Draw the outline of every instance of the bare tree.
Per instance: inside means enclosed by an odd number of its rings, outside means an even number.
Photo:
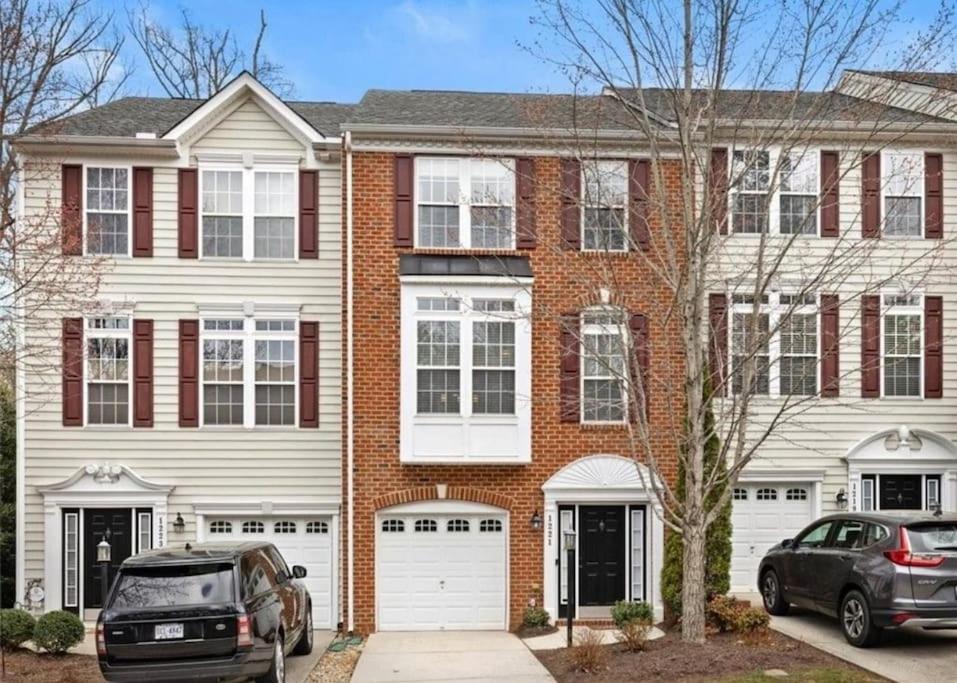
[[[845,71],[878,61],[883,70],[924,71],[938,65],[953,44],[953,10],[948,2],[906,45],[894,40],[904,17],[876,0],[829,1],[686,0],[682,3],[606,0],[581,5],[573,0],[541,0],[538,21],[543,38],[534,50],[569,74],[575,86],[601,89],[604,97],[573,97],[564,112],[572,121],[558,137],[555,111],[538,112],[544,128],[584,170],[581,197],[585,227],[594,254],[586,260],[568,257],[568,270],[608,307],[592,324],[609,331],[624,330],[618,352],[595,348],[576,320],[569,329],[590,364],[617,379],[621,399],[610,398],[611,409],[638,415],[628,432],[632,456],[650,469],[647,485],[661,506],[665,525],[684,539],[682,630],[685,641],[705,640],[705,537],[745,467],[770,443],[822,431],[819,419],[837,404],[865,412],[874,404],[833,391],[842,379],[861,371],[846,360],[831,387],[818,384],[822,353],[803,354],[795,345],[784,362],[780,342],[810,336],[817,344],[819,314],[833,302],[825,293],[841,296],[840,330],[825,345],[861,337],[861,297],[893,291],[896,304],[913,305],[912,294],[940,283],[939,259],[945,240],[880,241],[862,233],[859,195],[861,165],[876,152],[904,144],[943,121],[889,106],[896,93],[858,88],[853,98],[834,90]],[[646,373],[633,350],[645,344],[614,311],[615,302],[648,299],[650,291],[664,292],[657,346]],[[626,199],[632,178],[625,164],[603,170],[598,160],[620,157],[626,139],[628,152],[648,160],[640,218]],[[914,195],[911,178],[923,177],[924,169],[909,168],[906,156],[877,180]],[[821,219],[830,210],[830,189],[842,186],[838,235],[818,238]],[[881,234],[894,235],[910,229],[903,204],[882,212]],[[653,283],[620,277],[622,249],[635,253]],[[706,444],[717,434],[725,467],[707,465]],[[677,453],[683,473],[683,493],[679,494],[670,460],[663,453]],[[650,237],[637,243],[628,216],[645,222]],[[655,412],[680,418],[649,422],[647,396],[660,403]],[[837,162],[829,171],[819,166],[820,150],[835,150]],[[710,296],[719,291],[729,311],[720,323]],[[596,134],[600,129],[618,131],[617,139]],[[937,112],[954,120],[957,112]]]
[[[130,31],[140,48],[154,76],[167,95],[174,97],[204,99],[213,95],[242,70],[247,69],[259,80],[283,97],[291,96],[293,89],[292,83],[285,78],[282,67],[263,55],[262,46],[267,27],[265,11],[261,9],[259,30],[248,55],[239,45],[231,29],[208,28],[195,23],[187,9],[181,7],[178,26],[166,26],[151,18],[149,4],[143,4],[135,11],[130,11],[128,18]]]

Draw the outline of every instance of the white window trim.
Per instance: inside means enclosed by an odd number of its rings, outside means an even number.
[[[88,315],[83,318],[82,369],[83,401],[83,428],[112,430],[132,428],[133,424],[134,378],[134,369],[133,319],[131,315],[125,314],[104,313],[99,315]],[[94,338],[101,338],[127,339],[128,357],[127,383],[128,389],[128,421],[124,424],[106,424],[98,423],[92,425],[89,421],[89,395],[88,388],[91,380],[89,374],[89,339]],[[105,329],[94,330],[89,327],[90,321],[99,318],[117,318],[126,319],[128,323],[127,330]],[[108,383],[120,384],[121,382],[103,382]]]
[[[582,252],[589,253],[626,253],[630,251],[631,241],[629,194],[630,187],[629,164],[627,160],[607,159],[605,160],[586,160],[582,162],[580,174],[580,185],[582,193],[579,212],[579,223],[580,227],[579,238]],[[585,247],[585,217],[586,209],[603,207],[613,209],[621,209],[623,214],[622,227],[624,237],[622,249],[591,249]],[[620,205],[608,205],[597,203],[589,203],[587,195],[587,178],[586,167],[589,163],[594,164],[598,167],[606,166],[623,166],[625,182],[624,203]]]
[[[132,258],[133,238],[133,165],[111,164],[97,164],[83,164],[81,172],[82,176],[82,216],[83,250],[84,255],[107,258]],[[107,254],[93,253],[89,251],[88,226],[88,215],[91,211],[87,197],[88,184],[87,180],[88,169],[104,169],[127,170],[127,253]],[[105,213],[122,213],[118,211],[108,211]]]
[[[760,313],[767,313],[769,317],[769,330],[773,330],[768,340],[769,374],[769,394],[753,394],[757,398],[781,398],[780,386],[781,374],[781,336],[780,322],[782,315],[790,310],[791,315],[814,315],[816,319],[815,367],[816,381],[816,390],[814,396],[819,396],[821,392],[821,342],[822,334],[820,316],[820,297],[815,295],[815,305],[805,304],[794,306],[780,304],[780,296],[792,294],[788,292],[768,292],[768,303],[760,305]],[[728,329],[728,361],[731,372],[729,376],[733,377],[735,370],[733,363],[734,313],[752,314],[754,305],[750,303],[733,303],[733,296],[728,296],[731,301]],[[795,396],[806,396],[802,394],[791,394]]]
[[[859,512],[878,512],[884,510],[880,505],[880,481],[882,476],[895,476],[889,472],[882,473],[865,470],[861,475],[861,500]],[[934,471],[915,473],[902,470],[901,474],[916,474],[921,477],[920,491],[921,495],[921,505],[920,510],[929,511],[929,485],[932,481],[937,487],[936,493],[938,504],[943,505],[942,495],[943,485],[946,479],[946,473]],[[864,506],[865,494],[864,489],[867,487],[871,488],[871,500],[872,506],[868,508]]]
[[[198,219],[198,252],[200,260],[231,262],[258,262],[291,263],[299,261],[299,166],[289,164],[274,164],[258,163],[252,166],[247,166],[241,163],[200,163],[197,168],[198,176]],[[203,177],[205,171],[242,172],[242,220],[243,250],[242,257],[228,257],[203,255],[203,217]],[[275,258],[255,257],[255,174],[258,172],[292,173],[293,177],[293,256],[289,258]]]
[[[901,295],[899,292],[882,292],[880,303],[880,394],[881,398],[912,401],[924,399],[925,370],[925,341],[924,294],[912,292],[909,295],[918,297],[918,304],[910,306],[891,306],[885,305],[885,297]],[[886,320],[889,315],[919,315],[920,346],[919,367],[920,378],[918,394],[913,396],[894,395],[888,396],[885,392],[885,338]]]
[[[299,377],[300,362],[298,345],[300,325],[299,314],[278,312],[270,315],[258,314],[254,317],[226,313],[220,314],[206,314],[200,319],[199,370],[200,377],[199,398],[199,427],[213,430],[247,429],[283,431],[299,429],[300,410]],[[206,383],[203,362],[203,351],[205,340],[239,339],[243,341],[243,424],[221,425],[205,425],[205,387]],[[292,341],[294,361],[293,379],[294,391],[294,412],[293,425],[256,425],[255,420],[255,344],[256,340],[285,340]],[[243,321],[243,331],[223,330],[205,330],[205,322],[212,319],[230,319]],[[294,320],[294,327],[293,331],[256,331],[256,322],[269,320]]]
[[[780,228],[780,194],[798,194],[811,196],[805,193],[781,192],[781,173],[774,174],[784,151],[781,146],[763,146],[759,148],[729,149],[727,164],[728,178],[733,180],[734,156],[735,151],[767,151],[769,155],[769,173],[770,199],[768,205],[768,231],[764,235],[803,238],[815,238],[821,235],[821,207],[822,203],[821,184],[823,170],[821,166],[821,149],[817,147],[804,147],[804,154],[813,156],[817,163],[817,192],[815,196],[817,204],[815,211],[817,215],[815,233],[781,233]],[[760,238],[762,233],[735,232],[733,223],[734,209],[734,198],[739,190],[733,186],[728,189],[727,205],[728,235],[748,239]],[[800,151],[793,148],[792,152]]]
[[[485,157],[428,156],[423,159],[441,161],[456,161],[458,165],[459,191],[459,203],[438,204],[432,203],[428,205],[457,206],[459,211],[459,246],[438,247],[430,245],[424,245],[420,242],[419,219],[420,194],[418,190],[421,171],[420,162],[424,157],[414,156],[413,191],[414,202],[413,213],[413,242],[415,248],[451,250],[481,249],[483,251],[508,251],[516,249],[517,219],[517,207],[518,199],[517,192],[513,191],[512,205],[476,203],[475,206],[510,206],[512,210],[511,215],[511,241],[507,247],[473,247],[471,231],[471,182],[472,176],[471,163],[473,159],[479,161],[490,161]],[[494,158],[490,160],[501,164],[509,172],[513,185],[515,182],[515,160],[511,158]]]
[[[924,150],[894,148],[881,150],[880,155],[881,168],[880,189],[881,214],[880,237],[884,239],[899,240],[911,240],[924,239],[926,228],[926,195],[925,191],[926,161]],[[888,235],[885,229],[887,214],[886,201],[888,194],[888,178],[886,174],[889,168],[888,157],[897,154],[912,154],[920,157],[921,169],[918,182],[914,188],[904,196],[909,197],[917,197],[920,201],[919,219],[920,223],[920,233],[916,235]]]
[[[581,424],[596,425],[624,425],[628,423],[630,415],[630,379],[627,375],[630,366],[628,349],[629,345],[629,331],[627,327],[627,312],[622,309],[610,307],[592,307],[583,311],[580,317],[580,338],[578,343],[581,370],[579,384],[579,419]],[[616,333],[613,327],[618,327],[617,334],[622,338],[622,347],[625,351],[624,367],[626,376],[621,378],[622,388],[622,398],[624,402],[623,418],[619,420],[585,420],[585,383],[586,379],[585,366],[585,338],[587,334],[606,333]],[[621,316],[622,321],[618,326],[612,326],[586,323],[586,318],[590,315],[599,315],[604,314]],[[610,373],[607,377],[594,377],[594,379],[615,379],[614,374]]]
[[[401,284],[400,357],[401,361],[400,404],[400,462],[448,463],[453,462],[520,464],[530,462],[531,458],[531,304],[530,290],[523,284],[510,279],[499,283],[426,283],[412,279]],[[500,321],[504,319],[515,320],[515,412],[511,414],[473,414],[472,409],[472,322],[479,320]],[[460,413],[422,414],[417,412],[417,323],[424,320],[460,320],[460,345],[459,371]],[[417,426],[446,426],[463,428],[464,454],[439,457],[416,455],[414,433]],[[514,454],[493,457],[471,453],[471,429],[475,427],[493,427],[497,425],[515,427],[519,433]],[[459,311],[419,311],[417,305],[418,298],[458,298],[461,302]],[[509,299],[515,301],[515,312],[486,312],[474,310],[471,302],[476,299]]]

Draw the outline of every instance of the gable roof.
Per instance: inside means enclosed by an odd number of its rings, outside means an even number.
[[[901,82],[953,91],[957,92],[957,72],[898,71],[885,71],[851,70],[852,72],[881,77]]]

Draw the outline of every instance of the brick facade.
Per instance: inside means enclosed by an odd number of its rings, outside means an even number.
[[[631,455],[627,428],[561,423],[559,409],[559,313],[599,304],[599,286],[615,279],[627,310],[648,316],[652,373],[649,409],[653,447],[669,478],[674,476],[677,461],[675,431],[680,430],[683,412],[681,394],[667,389],[683,385],[682,356],[678,332],[664,323],[671,294],[656,282],[652,271],[635,253],[610,256],[561,250],[560,245],[559,159],[542,157],[535,159],[535,204],[538,244],[534,250],[513,252],[529,257],[535,280],[532,290],[534,313],[532,339],[532,463],[525,465],[404,465],[399,462],[400,287],[398,269],[400,253],[412,251],[393,247],[393,155],[359,151],[353,154],[354,344],[354,465],[355,629],[361,633],[375,630],[375,511],[394,504],[437,498],[437,485],[447,485],[447,498],[487,503],[507,509],[510,513],[510,628],[519,626],[528,600],[542,589],[543,531],[531,529],[532,514],[543,509],[542,484],[562,467],[582,457],[595,454]],[[667,162],[663,172],[676,205],[680,180],[678,164]],[[658,221],[652,211],[651,224],[653,239]],[[595,270],[608,268],[608,274],[597,278]],[[343,595],[348,575],[344,570]]]

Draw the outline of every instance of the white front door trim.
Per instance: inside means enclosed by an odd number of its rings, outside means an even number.
[[[598,504],[647,505],[649,535],[645,542],[649,546],[646,553],[648,585],[647,593],[657,622],[664,618],[661,594],[660,574],[663,563],[664,529],[662,509],[652,489],[652,474],[646,466],[631,459],[615,455],[593,455],[578,459],[562,468],[543,484],[544,500],[543,605],[553,620],[558,619],[559,589],[557,566],[564,541],[560,536],[558,505]]]

